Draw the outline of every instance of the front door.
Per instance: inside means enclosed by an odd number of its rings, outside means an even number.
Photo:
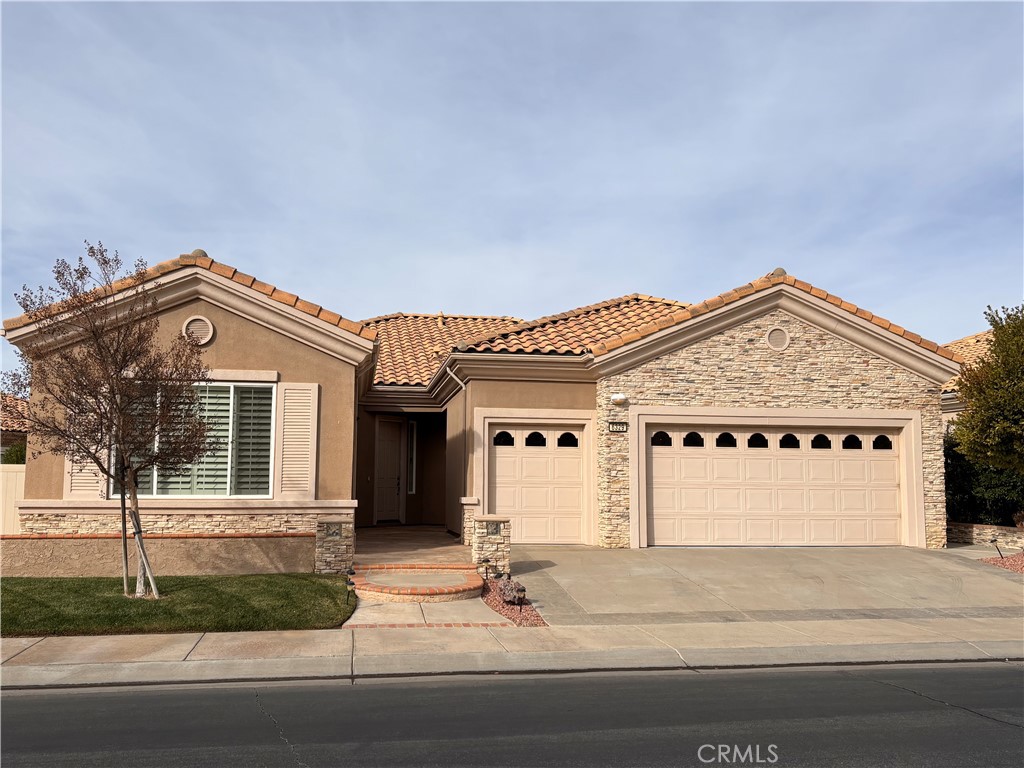
[[[403,420],[383,417],[377,419],[375,475],[374,514],[374,522],[404,522],[404,511],[403,474],[404,462],[403,453],[405,424]]]

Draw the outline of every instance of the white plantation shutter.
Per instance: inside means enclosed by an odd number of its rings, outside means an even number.
[[[65,475],[64,498],[89,499],[95,499],[106,498],[106,483],[104,478],[92,463],[78,463],[65,459]]]
[[[270,495],[270,485],[271,444],[273,423],[273,390],[269,387],[251,387],[235,386],[233,428],[231,494],[236,495]]]
[[[218,441],[218,448],[207,454],[193,465],[173,474],[165,471],[158,473],[157,495],[195,495],[199,496],[228,495],[229,449],[231,422],[231,389],[227,386],[202,386],[199,393],[200,411],[207,424],[210,436]]]
[[[316,470],[319,384],[306,384],[281,383],[278,390],[276,463],[277,467],[276,494],[277,498],[314,499],[316,492]]]

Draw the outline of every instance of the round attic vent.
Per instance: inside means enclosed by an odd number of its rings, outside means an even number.
[[[766,333],[765,340],[766,345],[775,351],[784,351],[789,345],[790,339],[788,332],[784,329],[780,327],[773,327]]]
[[[208,318],[201,316],[194,316],[186,320],[182,329],[182,333],[185,338],[190,338],[200,345],[204,345],[210,342],[213,336],[214,331],[214,327],[212,323]]]

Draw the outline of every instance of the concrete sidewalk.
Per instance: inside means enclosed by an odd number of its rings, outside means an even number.
[[[7,638],[0,641],[0,681],[6,689],[73,686],[335,678],[344,679],[470,673],[667,669],[934,661],[1024,660],[1024,643],[1020,618],[940,618],[936,619],[740,622],[526,628],[507,626],[448,628],[371,628],[306,631],[81,637]]]

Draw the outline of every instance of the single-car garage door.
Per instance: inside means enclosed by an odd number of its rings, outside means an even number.
[[[892,430],[779,428],[770,429],[665,425],[649,427],[645,435],[647,468],[647,541],[649,545],[895,545],[900,543],[898,434]]]
[[[574,544],[583,543],[584,471],[582,430],[578,428],[539,426],[497,426],[489,428],[488,512],[511,516],[512,543],[543,543]]]

